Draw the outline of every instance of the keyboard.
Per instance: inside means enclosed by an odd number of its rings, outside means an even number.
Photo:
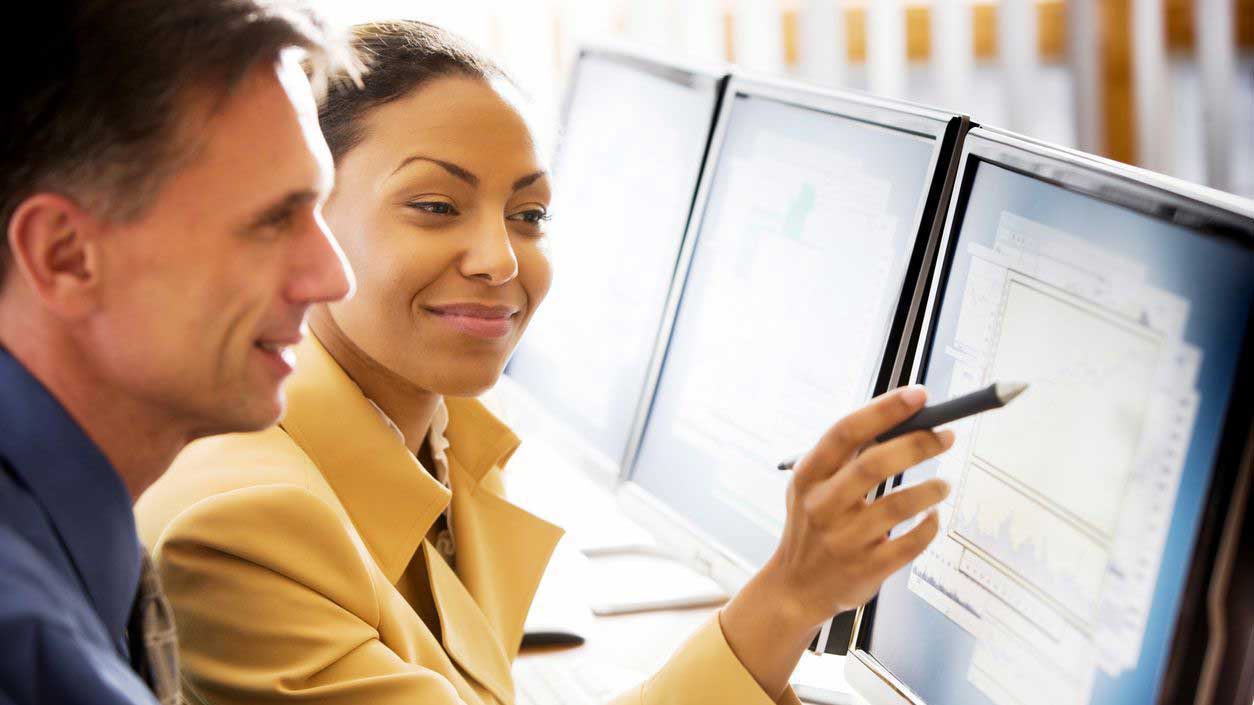
[[[632,670],[594,661],[563,660],[540,657],[519,658],[513,666],[517,705],[594,705],[607,702],[614,697],[643,682],[644,675]]]

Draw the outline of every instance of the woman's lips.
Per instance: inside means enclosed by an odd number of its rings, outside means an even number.
[[[517,308],[507,306],[464,303],[436,306],[427,306],[425,310],[453,329],[475,337],[497,339],[508,336],[513,330],[515,316],[518,312]]]

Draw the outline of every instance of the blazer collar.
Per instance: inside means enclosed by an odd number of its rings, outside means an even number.
[[[520,445],[520,439],[503,423],[498,419],[477,399],[446,397],[445,401],[448,411],[448,425],[445,431],[445,437],[448,442],[448,453],[466,475],[469,483],[466,489],[476,491],[485,474],[494,467],[503,467]]]
[[[280,425],[311,458],[335,492],[372,555],[390,582],[398,581],[430,527],[448,505],[451,494],[417,460],[358,387],[313,335],[297,347],[297,370],[286,386],[287,408]],[[447,398],[449,455],[456,460],[468,483],[462,490],[474,492],[483,476],[494,466],[505,462],[518,446],[520,439],[476,400]]]
[[[109,633],[123,649],[122,639],[139,586],[142,550],[138,540],[131,499],[118,472],[57,399],[6,350],[0,346],[0,463],[5,461],[45,511],[91,603]]]
[[[450,493],[424,469],[359,388],[312,335],[297,347],[297,369],[286,385],[287,407],[279,425],[309,455],[337,496],[374,559],[390,582],[396,583],[425,534],[449,502]]]
[[[498,475],[487,476],[492,467],[502,467],[519,445],[519,438],[474,398],[445,398],[449,422],[445,433],[452,491],[444,487],[420,465],[385,419],[315,338],[310,337],[297,348],[297,371],[287,385],[287,411],[280,425],[315,463],[336,494],[373,557],[394,585],[422,545],[446,651],[470,676],[490,690],[504,704],[514,701],[508,665],[519,649],[525,617],[550,555],[562,533],[560,529],[507,502]],[[457,547],[457,571],[452,570],[424,538],[435,520],[452,500]]]

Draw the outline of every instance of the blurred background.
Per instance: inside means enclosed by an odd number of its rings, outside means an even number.
[[[393,17],[429,20],[473,40],[503,64],[531,96],[542,119],[557,121],[569,67],[581,43],[611,40],[642,45],[679,58],[733,62],[748,70],[901,98],[966,112],[978,121],[1254,198],[1254,0],[457,0],[314,0],[332,20],[346,24]]]

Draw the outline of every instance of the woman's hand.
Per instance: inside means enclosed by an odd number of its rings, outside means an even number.
[[[869,502],[866,497],[878,484],[948,449],[953,443],[952,432],[921,431],[908,434],[858,453],[876,437],[917,412],[926,402],[926,392],[917,385],[889,392],[835,424],[795,467],[787,498],[787,518],[780,543],[769,562],[722,610],[720,624],[735,654],[773,698],[780,696],[801,654],[821,624],[837,612],[858,607],[873,596],[884,579],[919,555],[937,534],[939,524],[934,510],[909,532],[890,540],[887,533],[896,525],[932,507],[948,495],[948,484],[934,478]]]
[[[818,625],[835,613],[862,605],[874,595],[882,581],[922,552],[939,531],[937,516],[933,510],[914,529],[890,541],[886,536],[893,527],[942,501],[950,491],[946,482],[934,478],[868,503],[866,496],[882,482],[946,450],[953,442],[952,432],[915,431],[857,453],[864,446],[923,407],[927,395],[921,387],[911,387],[884,395],[836,424],[797,465],[788,492],[788,517],[780,544],[763,572],[771,572],[801,621]]]

